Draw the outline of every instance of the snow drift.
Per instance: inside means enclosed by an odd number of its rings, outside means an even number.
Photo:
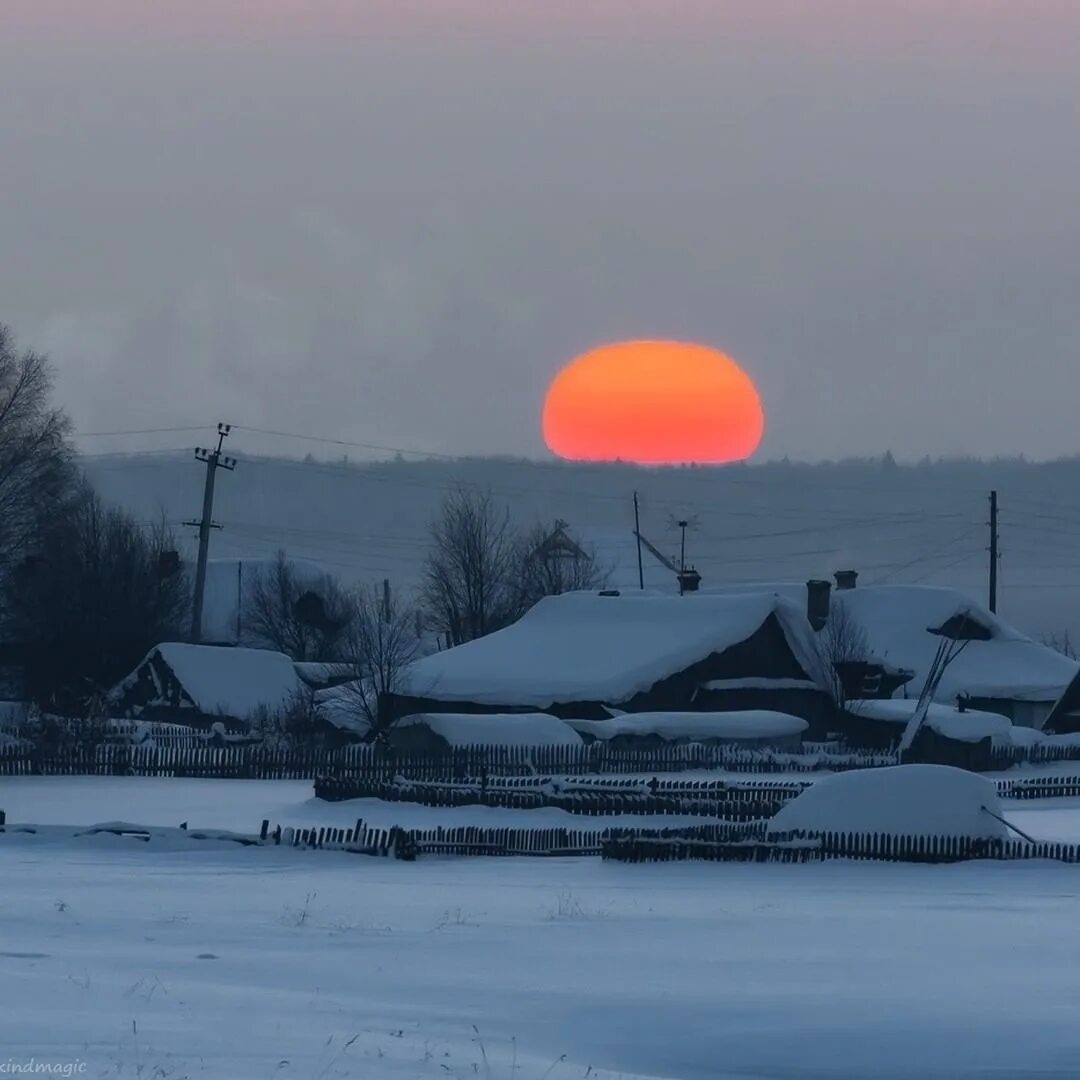
[[[1003,815],[994,784],[979,775],[948,766],[912,764],[837,774],[821,778],[784,807],[770,820],[769,834],[794,831],[872,833],[983,838],[1005,838],[1008,830],[988,812]]]

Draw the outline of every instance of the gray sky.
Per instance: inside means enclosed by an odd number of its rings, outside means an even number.
[[[1075,4],[958,0],[943,17],[933,4],[774,3],[595,3],[556,5],[545,19],[526,1],[446,0],[440,4],[240,2],[218,20],[210,3],[162,4],[152,24],[144,0],[4,0],[0,30],[0,319],[56,359],[62,398],[83,431],[199,423],[216,419],[437,451],[544,455],[538,412],[546,384],[566,359],[603,340],[650,335],[700,340],[730,351],[759,383],[768,421],[761,457],[819,458],[858,453],[1055,455],[1080,451],[1074,412],[1080,388],[1080,12]]]

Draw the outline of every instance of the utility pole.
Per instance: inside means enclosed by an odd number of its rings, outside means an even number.
[[[640,530],[638,493],[635,491],[633,497],[635,521],[635,533],[637,549],[637,556],[639,579],[639,589],[644,590],[642,552],[642,543]]]
[[[688,520],[680,520],[676,523],[680,529],[681,533],[680,570],[679,585],[680,583],[680,595],[683,595],[684,589],[683,585],[686,566],[685,561],[685,544],[686,530],[689,524]]]
[[[999,538],[998,515],[998,492],[994,489],[990,494],[990,544],[989,551],[990,555],[989,574],[989,607],[991,612],[997,614],[998,586]]]
[[[383,585],[382,612],[383,622],[388,624],[391,620],[391,596],[390,583],[389,579],[383,578]]]
[[[185,525],[197,526],[199,530],[199,544],[192,612],[191,631],[190,635],[192,643],[200,643],[202,636],[202,619],[210,532],[212,528],[221,528],[212,521],[216,472],[219,467],[232,471],[236,466],[236,459],[222,455],[223,440],[230,434],[231,425],[218,423],[218,447],[212,451],[200,447],[195,450],[195,459],[206,464],[206,473],[201,520],[185,522]]]

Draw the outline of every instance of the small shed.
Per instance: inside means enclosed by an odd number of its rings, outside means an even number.
[[[389,731],[387,737],[390,745],[400,751],[415,753],[444,753],[456,748],[478,745],[488,746],[549,747],[580,747],[583,743],[581,736],[567,723],[547,713],[490,714],[423,713],[402,717]]]
[[[204,729],[219,721],[248,727],[263,715],[279,714],[292,706],[304,687],[292,660],[282,653],[266,650],[165,642],[151,650],[135,670],[109,693],[109,702],[116,717],[181,723]]]

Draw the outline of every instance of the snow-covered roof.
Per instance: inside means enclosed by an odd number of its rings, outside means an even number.
[[[995,787],[989,780],[968,771],[945,766],[914,764],[846,772],[822,777],[785,806],[770,820],[769,833],[801,830],[811,832],[885,833],[895,835],[962,836],[976,838],[1005,837],[1005,827],[984,809],[1003,815]]]
[[[217,714],[250,721],[261,710],[277,711],[287,706],[295,694],[303,688],[291,659],[283,653],[248,648],[198,645],[183,643],[163,643],[150,652],[136,670],[113,693],[125,691],[137,678],[139,670],[157,654],[166,664],[199,711],[208,715]]]
[[[567,723],[579,733],[606,740],[620,736],[658,736],[666,740],[732,739],[754,739],[777,738],[801,734],[810,726],[803,718],[765,709],[727,712],[658,712],[625,713],[600,721],[570,719]]]
[[[963,741],[976,742],[984,738],[1007,739],[1013,726],[1008,718],[999,714],[976,710],[961,711],[945,703],[932,703],[929,708],[924,725],[946,737]],[[889,723],[895,723],[900,730],[913,716],[918,704],[915,699],[848,701],[847,708],[858,716]]]
[[[415,661],[404,674],[398,693],[437,700],[519,705],[544,708],[559,702],[623,702],[665,678],[749,638],[774,614],[799,665],[821,685],[826,685],[814,636],[802,608],[774,595],[717,596],[689,595],[683,597],[633,591],[610,597],[585,591],[544,598],[513,625],[481,639]]]
[[[355,677],[357,670],[355,666],[347,663],[313,661],[315,662],[295,662],[294,667],[299,677],[310,686],[321,687],[333,682],[339,682]]]
[[[866,586],[832,592],[832,605],[841,604],[866,633],[873,656],[889,664],[916,672],[907,690],[916,693],[922,687],[941,639],[927,632],[929,627],[939,627],[956,614],[964,613],[990,631],[990,640],[970,642],[947,669],[936,694],[937,701],[954,701],[960,694],[978,697],[1055,702],[1080,668],[1080,664],[1033,640],[987,610],[983,605],[959,590],[944,587],[902,584]],[[805,583],[781,583],[772,585],[728,586],[704,590],[705,595],[737,595],[766,588],[792,601],[806,604]]]
[[[397,722],[394,729],[423,726],[452,746],[484,745],[527,746],[581,745],[582,739],[567,723],[548,713],[490,714],[421,713],[404,717]]]

